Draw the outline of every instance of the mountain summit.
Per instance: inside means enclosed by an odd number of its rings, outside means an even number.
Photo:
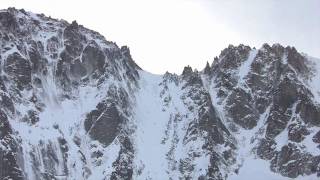
[[[235,46],[231,45],[201,71],[195,70],[186,65],[181,75],[166,73],[162,75],[154,75],[144,71],[133,61],[128,46],[118,47],[115,43],[108,41],[101,35],[80,25],[75,21],[71,23],[22,10],[10,8],[0,12],[0,180],[63,180],[152,179],[156,180],[173,179],[225,180],[254,179],[319,179],[320,172],[320,60],[300,53],[293,47],[284,47],[278,44],[271,45],[265,44],[259,49],[243,45]]]

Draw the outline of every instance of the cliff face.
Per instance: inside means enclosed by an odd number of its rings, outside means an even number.
[[[267,161],[272,171],[291,178],[302,178],[301,175],[308,175],[317,173],[319,170],[319,148],[316,142],[320,119],[319,96],[319,73],[317,72],[319,65],[319,60],[313,59],[299,53],[292,47],[283,47],[277,44],[270,46],[266,44],[258,50],[241,45],[237,47],[231,46],[224,50],[206,73],[210,80],[211,91],[216,102],[230,128],[234,130],[236,136],[243,136],[246,142],[243,147],[259,158]],[[244,155],[244,162],[245,164],[246,155]]]
[[[108,41],[98,33],[83,27],[75,22],[70,23],[12,8],[0,11],[0,60],[1,64],[0,83],[0,179],[77,179],[202,179],[242,179],[249,172],[253,175],[263,171],[267,178],[315,178],[319,172],[320,154],[320,105],[320,60],[301,54],[293,47],[283,47],[277,44],[272,46],[265,44],[261,49],[254,49],[243,45],[227,47],[213,62],[200,72],[186,66],[181,75],[167,73],[163,75],[153,75],[142,70],[131,58],[129,49]]]

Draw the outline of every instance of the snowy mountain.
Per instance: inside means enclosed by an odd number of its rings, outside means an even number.
[[[278,44],[272,45],[265,44],[259,50],[245,45],[234,46],[231,45],[201,71],[193,70],[190,66],[185,67],[181,75],[172,74],[156,75],[144,71],[132,60],[128,47],[119,47],[114,43],[106,40],[102,35],[77,24],[55,19],[39,14],[9,8],[0,12],[0,178],[4,180],[59,180],[152,179],[157,180],[170,179],[229,180],[252,179],[305,179],[312,180],[320,178],[320,60],[298,52],[294,47],[284,47]]]

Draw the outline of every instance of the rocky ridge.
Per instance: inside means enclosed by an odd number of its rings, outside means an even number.
[[[193,70],[190,66],[185,67],[181,75],[167,73],[163,75],[155,75],[145,72],[133,61],[128,46],[119,47],[114,43],[106,40],[103,36],[76,23],[72,23],[17,9],[0,10],[0,60],[1,64],[0,83],[0,179],[78,179],[240,179],[251,161],[265,162],[262,170],[283,179],[297,178],[302,179],[315,179],[320,173],[320,104],[320,85],[319,60],[298,52],[294,47],[284,47],[278,44],[271,45],[265,44],[259,49],[243,45],[235,46],[231,45],[201,71]]]

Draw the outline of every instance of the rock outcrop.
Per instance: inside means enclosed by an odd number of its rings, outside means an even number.
[[[80,25],[75,21],[71,23],[22,10],[10,8],[0,12],[0,179],[9,180],[58,180],[149,179],[192,179],[207,180],[239,179],[244,171],[253,166],[260,165],[251,162],[262,162],[266,165],[262,171],[285,178],[301,179],[306,178],[317,178],[320,173],[320,70],[320,60],[298,52],[294,47],[284,47],[278,44],[272,45],[264,44],[259,50],[243,45],[235,46],[231,45],[201,71],[186,66],[181,75],[166,73],[162,75],[153,75],[142,70],[132,59],[128,46],[118,47],[115,43],[108,41],[101,35]]]

